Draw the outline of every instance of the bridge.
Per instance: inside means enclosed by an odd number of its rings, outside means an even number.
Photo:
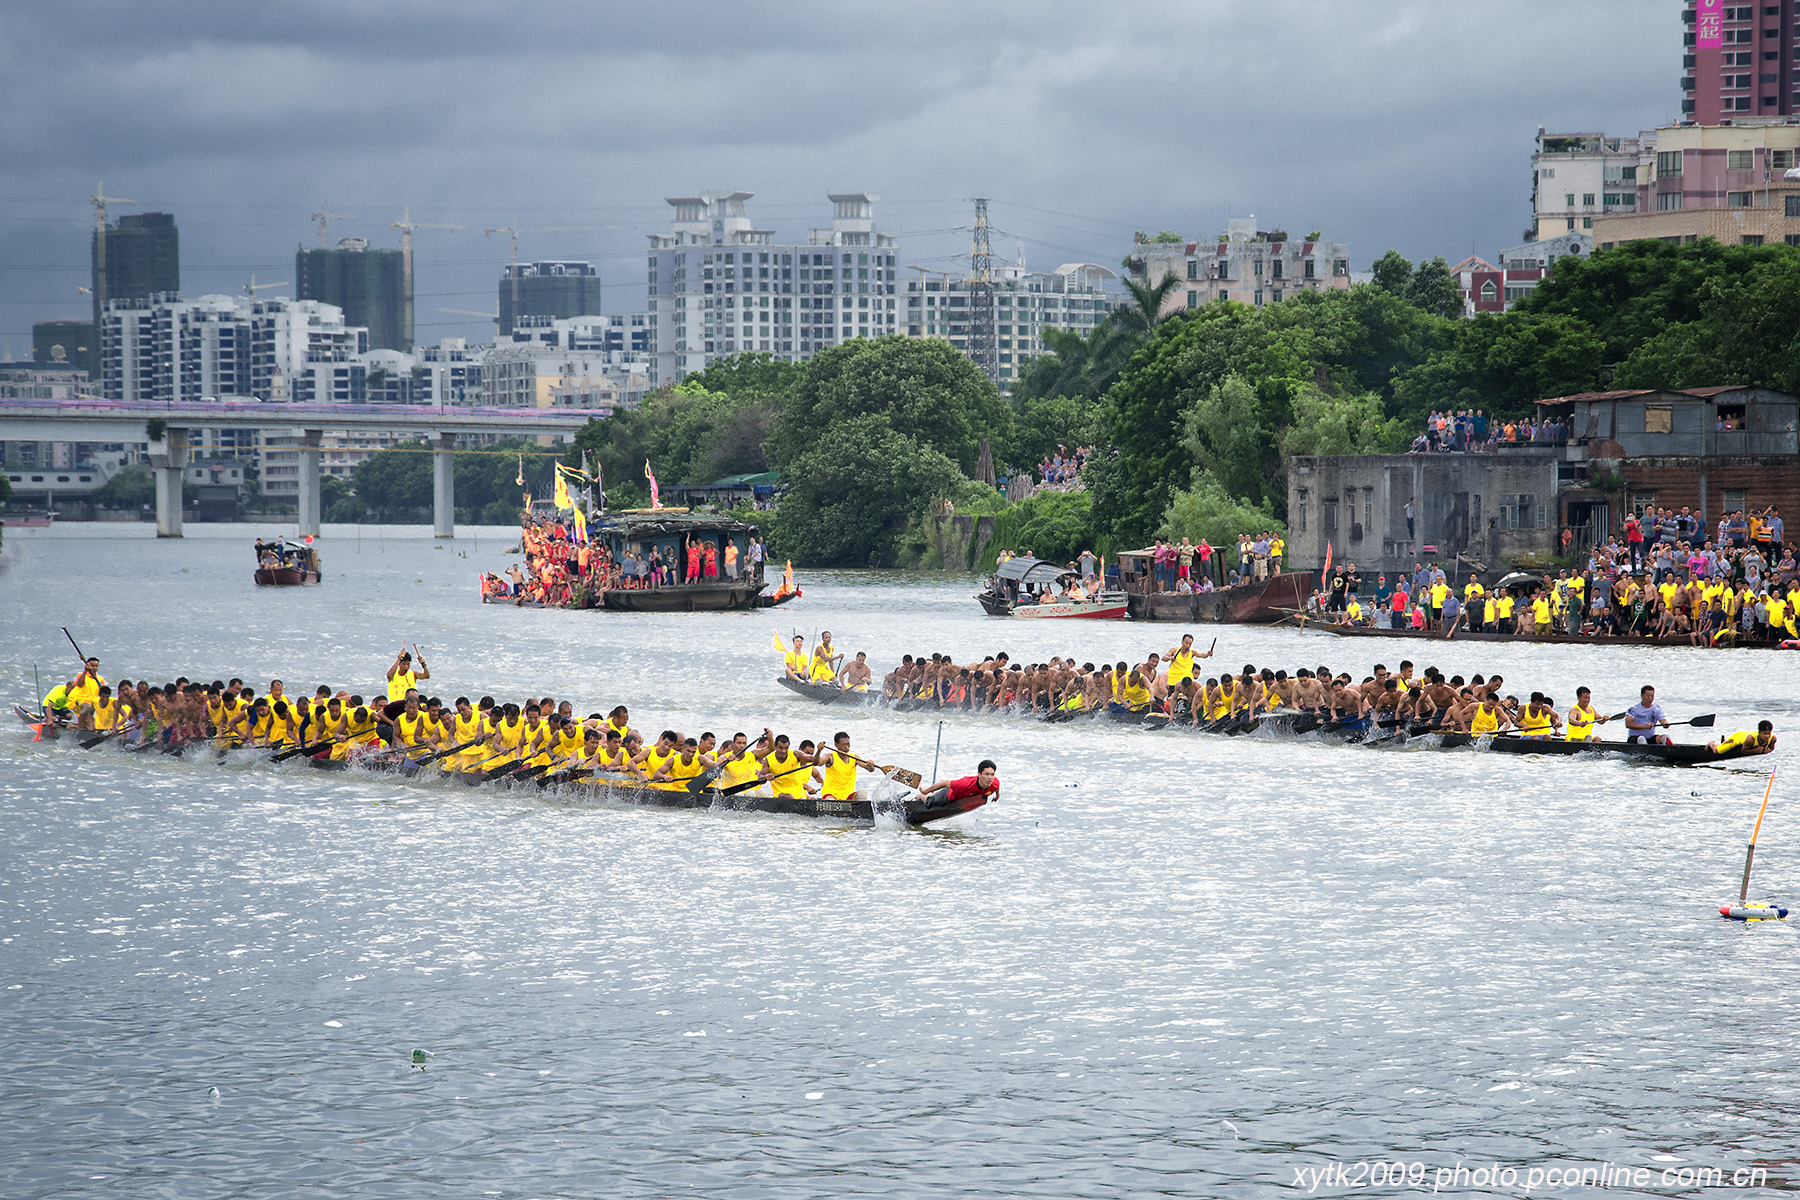
[[[151,443],[150,461],[156,476],[156,520],[158,537],[182,537],[181,503],[183,476],[189,457],[188,431],[195,428],[293,430],[299,438],[298,530],[301,535],[320,533],[320,446],[324,430],[360,430],[410,433],[424,438],[434,451],[434,536],[454,537],[454,441],[459,434],[572,437],[593,414],[586,410],[431,405],[274,403],[231,401],[142,402],[0,399],[0,440]],[[151,422],[162,422],[162,437],[150,437]]]

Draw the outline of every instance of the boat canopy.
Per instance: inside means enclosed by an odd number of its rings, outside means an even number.
[[[1005,581],[1014,581],[1021,584],[1051,582],[1073,573],[1068,567],[1030,557],[1016,557],[998,565],[995,578]]]

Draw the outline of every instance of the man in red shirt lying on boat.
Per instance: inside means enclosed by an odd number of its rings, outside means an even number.
[[[999,787],[996,763],[992,760],[983,760],[978,764],[978,774],[951,780],[937,781],[919,791],[919,799],[930,800],[935,792],[944,791],[946,801],[953,803],[981,797],[970,809],[997,798]]]

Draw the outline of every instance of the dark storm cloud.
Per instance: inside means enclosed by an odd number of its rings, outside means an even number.
[[[484,333],[483,324],[435,310],[490,308],[507,242],[479,231],[520,214],[522,256],[596,258],[615,311],[643,305],[642,235],[667,224],[663,196],[729,186],[757,192],[751,215],[786,239],[830,220],[826,190],[879,190],[879,224],[903,235],[904,260],[948,267],[965,245],[970,196],[993,196],[997,252],[1010,258],[1021,241],[1034,267],[1081,259],[1117,264],[1135,227],[1210,236],[1233,214],[1347,241],[1360,268],[1392,245],[1412,257],[1494,252],[1517,241],[1529,218],[1528,154],[1537,125],[1629,134],[1672,118],[1678,98],[1679,5],[1620,0],[1567,3],[1296,3],[786,4],[362,3],[280,5],[42,5],[0,12],[0,152],[7,164],[0,223],[0,337],[18,353],[33,319],[80,311],[93,184],[178,214],[186,292],[235,290],[253,269],[264,279],[291,279],[294,246],[315,238],[305,216],[321,200],[356,217],[333,227],[393,246],[399,214],[474,228],[418,235],[420,337]]]

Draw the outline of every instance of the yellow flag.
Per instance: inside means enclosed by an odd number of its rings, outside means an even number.
[[[775,652],[786,655],[787,648],[783,643],[778,630],[773,633],[773,647]]]
[[[579,544],[588,542],[588,536],[585,517],[578,506],[571,509],[576,531],[576,539]]]
[[[556,507],[560,509],[569,509],[573,507],[571,498],[564,478],[560,471],[555,473],[554,489],[554,502]]]

